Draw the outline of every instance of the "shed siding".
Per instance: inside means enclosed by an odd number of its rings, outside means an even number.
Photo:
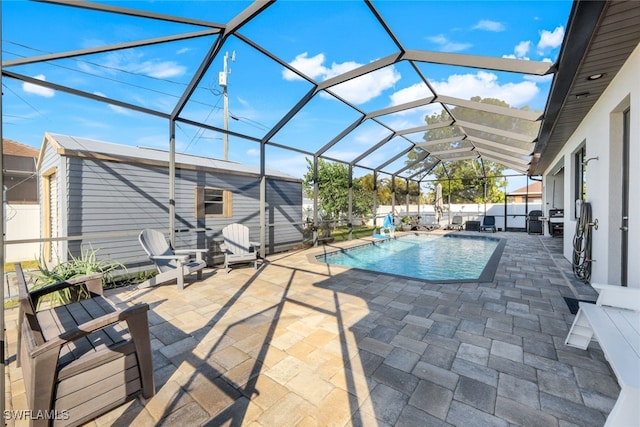
[[[84,159],[69,157],[69,206],[68,217],[69,235],[115,232],[130,232],[137,233],[144,228],[158,228],[168,233],[169,215],[169,177],[167,168],[136,164]],[[195,233],[177,233],[176,238],[176,247],[209,247],[213,254],[217,248],[217,240],[221,238],[221,230],[225,225],[236,222],[249,226],[252,240],[259,241],[259,178],[177,169],[176,174],[176,229],[208,228],[207,232]],[[289,248],[303,240],[300,225],[280,224],[292,220],[299,223],[301,218],[302,191],[300,182],[269,180],[267,187],[267,223],[279,225],[269,228],[267,235],[267,252],[271,253]],[[98,249],[98,258],[121,262],[132,267],[148,263],[146,255],[142,250],[135,235],[130,237],[82,241],[83,245]],[[232,191],[233,214],[231,218],[210,218],[199,220],[195,217],[195,190],[196,186],[208,186]],[[69,248],[72,253],[79,254],[81,242],[71,242]]]

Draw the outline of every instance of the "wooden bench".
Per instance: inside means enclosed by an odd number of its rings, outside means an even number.
[[[27,399],[32,414],[47,414],[42,417],[32,417],[31,426],[60,425],[80,425],[142,394],[143,398],[151,398],[155,393],[149,331],[147,315],[149,308],[148,304],[137,304],[120,311],[102,295],[102,275],[98,274],[57,283],[40,289],[29,291],[20,265],[15,263],[20,303],[17,358],[17,364],[22,367]],[[43,297],[54,291],[85,285],[91,297],[65,305],[37,310]]]
[[[607,418],[605,426],[624,426],[639,425],[640,421],[640,289],[632,289],[616,286],[591,284],[600,293],[596,304],[582,303],[566,339],[565,344],[585,350],[593,337],[599,342],[605,356],[617,378],[621,391],[614,407]]]

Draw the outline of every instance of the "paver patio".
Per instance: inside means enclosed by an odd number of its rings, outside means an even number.
[[[308,262],[307,256],[341,244],[270,256],[260,270],[240,267],[227,274],[221,269],[207,270],[203,282],[190,282],[182,292],[173,285],[141,290],[125,288],[107,292],[111,300],[123,306],[137,302],[149,303],[157,395],[145,402],[136,400],[96,419],[91,425],[144,425],[361,426],[602,426],[617,397],[620,388],[596,343],[586,352],[563,345],[573,317],[562,297],[596,298],[592,290],[571,280],[569,263],[558,255],[561,240],[521,233],[495,233],[508,240],[494,280],[489,283],[436,284]],[[15,366],[16,310],[7,311],[8,354],[6,409],[26,409],[20,369]],[[25,425],[20,421],[8,420],[9,425]]]

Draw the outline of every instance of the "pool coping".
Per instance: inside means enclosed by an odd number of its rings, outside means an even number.
[[[324,265],[333,268],[340,268],[346,271],[351,270],[364,272],[372,274],[379,274],[431,283],[439,283],[443,284],[452,283],[480,283],[493,281],[506,244],[506,239],[500,237],[472,234],[464,232],[441,232],[437,233],[431,232],[410,231],[397,233],[395,238],[413,234],[433,235],[434,234],[456,238],[489,239],[498,241],[497,245],[478,278],[470,279],[449,279],[437,280],[420,278],[393,273],[368,270],[359,268],[327,263],[318,260],[317,257],[323,255],[376,243],[390,238],[381,239],[372,237],[367,237],[336,243],[327,244],[311,249],[311,253],[306,254],[307,259],[311,264]]]

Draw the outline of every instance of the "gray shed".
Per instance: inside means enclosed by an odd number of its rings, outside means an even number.
[[[82,247],[96,250],[99,258],[124,263],[132,272],[150,264],[137,239],[138,233],[144,228],[156,228],[169,234],[169,152],[156,149],[128,146],[63,135],[45,133],[38,161],[38,171],[42,180],[41,195],[43,238],[55,239],[43,245],[42,256],[47,261],[66,260],[69,253],[78,257]],[[176,248],[190,247],[209,248],[208,265],[213,264],[219,252],[217,243],[221,238],[221,229],[229,223],[239,223],[249,226],[251,240],[260,241],[260,168],[232,162],[176,153],[175,208]],[[302,181],[275,170],[266,170],[266,254],[287,250],[302,241]],[[73,240],[74,236],[83,236],[81,240]]]

